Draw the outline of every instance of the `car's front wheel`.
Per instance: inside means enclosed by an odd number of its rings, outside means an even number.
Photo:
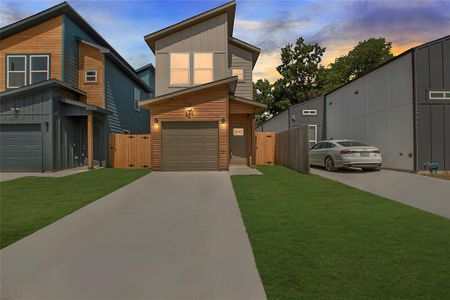
[[[337,170],[337,168],[335,166],[334,161],[332,157],[329,156],[325,158],[325,160],[324,164],[327,171],[333,172]]]

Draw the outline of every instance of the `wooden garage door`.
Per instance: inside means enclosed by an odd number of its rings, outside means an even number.
[[[189,121],[185,122],[162,122],[162,171],[184,171],[207,170],[218,170],[219,163],[218,122],[194,122]]]
[[[5,171],[42,171],[42,139],[41,128],[39,124],[0,124],[0,170]]]

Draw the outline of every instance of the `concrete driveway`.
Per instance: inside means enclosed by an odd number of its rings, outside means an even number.
[[[265,299],[265,295],[229,177],[227,172],[154,172],[1,250],[1,299],[7,299]]]
[[[448,218],[450,218],[450,181],[403,172],[386,170],[382,170],[378,172],[365,172],[358,170],[344,170],[336,172],[328,172],[324,169],[312,168],[311,173],[334,180],[353,187],[373,193],[438,215]]]

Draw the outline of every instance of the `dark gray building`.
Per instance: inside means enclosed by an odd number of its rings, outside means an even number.
[[[426,162],[438,162],[441,170],[450,170],[450,35],[437,40],[412,48],[357,79],[326,94],[323,98],[323,110],[318,112],[320,118],[301,118],[302,122],[308,122],[313,125],[322,122],[322,136],[317,139],[355,139],[379,147],[383,156],[383,167],[408,171],[421,171]],[[259,131],[273,131],[278,132],[293,127],[292,115],[297,119],[298,113],[295,108],[306,104],[308,102],[291,107],[259,127]]]
[[[365,75],[325,95],[326,113],[325,123],[327,128],[325,136],[329,139],[356,139],[379,147],[383,156],[383,167],[409,171],[421,171],[425,162],[438,162],[441,170],[450,170],[450,35],[442,38],[410,49]]]
[[[319,97],[309,101],[294,105],[269,120],[259,127],[257,128],[257,132],[280,132],[291,128],[298,127],[305,124],[309,125],[310,144],[313,144],[323,139],[325,135],[324,126],[324,97]]]

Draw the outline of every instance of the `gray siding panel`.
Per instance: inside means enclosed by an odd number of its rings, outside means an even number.
[[[444,105],[432,105],[431,108],[431,155],[432,161],[438,162],[442,167],[445,165],[444,158]]]
[[[277,133],[288,129],[289,127],[289,122],[288,117],[289,119],[289,114],[287,110],[285,110],[262,125],[262,131],[267,132],[275,132]]]
[[[406,54],[339,89],[326,96],[326,137],[336,139],[355,139],[379,147],[382,151],[384,167],[406,170],[414,170],[413,153],[414,149],[413,136],[413,113],[412,54]]]
[[[418,108],[417,132],[418,138],[418,146],[417,144],[418,152],[418,169],[422,169],[424,164],[431,161],[431,105],[419,105]]]
[[[325,137],[323,133],[323,118],[324,116],[323,111],[324,101],[323,97],[319,97],[319,98],[295,105],[290,108],[290,119],[291,117],[290,126],[291,128],[300,127],[307,124],[310,125],[317,125],[317,140],[319,141],[324,139]],[[317,115],[313,116],[303,115],[303,110],[317,110]],[[291,120],[293,116],[295,116],[295,120]]]
[[[446,105],[445,107],[444,124],[444,150],[445,166],[445,170],[450,170],[450,105]]]
[[[105,64],[106,82],[105,86],[106,104],[106,109],[113,111],[112,115],[107,116],[107,126],[111,132],[122,132],[123,129],[130,130],[132,134],[149,133],[150,129],[149,120],[149,115],[147,110],[143,109],[139,112],[134,109],[134,88],[139,88],[141,95],[141,99],[148,98],[148,95],[132,80],[121,70],[114,65],[109,59],[105,59]]]
[[[450,101],[446,100],[428,100],[428,90],[450,90],[450,37],[431,44],[427,44],[418,48],[415,52],[414,63],[415,61],[415,93],[417,101],[417,154],[418,170],[422,170],[424,163],[433,161],[438,162],[443,170],[450,170],[450,150],[448,146],[450,137],[450,122],[448,112],[450,105]]]
[[[227,19],[226,14],[222,14],[193,26],[156,41],[156,96],[157,96],[183,89],[184,87],[169,87],[170,83],[170,58],[169,53],[204,52],[212,52],[214,56],[214,80],[218,80],[228,76],[227,56],[228,50],[228,38]]]
[[[238,96],[250,99],[253,99],[252,69],[252,53],[243,49],[242,49],[230,44],[229,47],[229,63],[231,64],[230,69],[229,76],[232,76],[232,68],[242,68],[244,71],[244,82],[238,81],[236,88],[235,95]]]
[[[429,51],[430,73],[430,89],[439,89],[437,90],[443,89],[444,84],[443,77],[443,43],[439,43],[433,45],[429,47]]]

